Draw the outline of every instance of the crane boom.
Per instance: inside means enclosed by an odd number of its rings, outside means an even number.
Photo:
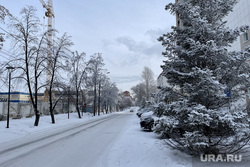
[[[52,0],[48,0],[48,5],[42,0],[39,1],[42,3],[44,9],[45,8],[47,11],[45,14],[46,17],[52,17],[50,16],[55,17],[53,11],[53,9]]]
[[[43,7],[47,9],[47,7],[46,3],[42,0],[39,1],[42,3]]]

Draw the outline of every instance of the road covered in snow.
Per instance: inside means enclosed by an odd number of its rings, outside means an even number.
[[[4,136],[0,141],[1,148],[0,151],[0,166],[3,167],[45,167],[67,167],[71,166],[80,167],[132,167],[136,166],[141,167],[162,166],[183,166],[183,161],[175,161],[168,150],[166,151],[160,140],[152,133],[142,131],[139,126],[139,120],[134,113],[130,113],[128,109],[127,111],[110,114],[97,117],[89,117],[78,120],[74,114],[70,120],[60,118],[67,115],[60,115],[55,125],[49,124],[49,117],[41,117],[40,127],[32,127],[33,122],[33,118],[17,120],[11,120],[10,129],[4,127],[5,122],[1,122],[0,127],[1,137]]]

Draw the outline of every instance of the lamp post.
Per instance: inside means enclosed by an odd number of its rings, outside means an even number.
[[[69,118],[69,112],[70,114],[69,109],[70,111],[70,105],[69,107],[70,103],[70,87],[67,87],[68,95],[68,120]]]
[[[9,74],[9,84],[8,99],[8,106],[7,121],[7,127],[5,128],[9,128],[9,115],[10,101],[10,93],[11,79],[11,70],[15,69],[14,68],[14,67],[9,66],[5,68],[9,69],[8,70]]]

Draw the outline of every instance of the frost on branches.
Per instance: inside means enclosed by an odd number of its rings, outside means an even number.
[[[3,6],[0,5],[0,22],[4,22],[6,16],[11,16],[11,15],[8,10],[9,9],[7,9]]]
[[[234,106],[241,98],[245,98],[247,87],[249,87],[249,72],[250,68],[247,62],[250,54],[249,50],[242,52],[229,52],[227,49],[236,39],[240,34],[248,29],[248,25],[232,30],[226,27],[222,19],[231,11],[237,0],[212,0],[206,1],[186,0],[185,3],[169,4],[165,8],[174,14],[177,13],[181,21],[181,27],[173,27],[173,31],[164,35],[159,38],[166,50],[163,54],[166,58],[165,64],[162,67],[164,75],[172,87],[166,88],[162,88],[159,94],[160,101],[155,109],[155,114],[160,117],[158,124],[155,129],[155,132],[160,133],[163,137],[167,138],[168,144],[175,148],[192,155],[198,155],[208,153],[216,154],[221,153],[236,153],[240,151],[242,147],[247,145],[249,141],[249,119],[245,104]],[[227,98],[224,92],[227,89],[231,91],[231,96]],[[228,107],[230,103],[232,107]]]
[[[7,16],[11,16],[11,15],[7,9],[3,6],[0,5],[0,23],[4,23],[4,21],[6,17]],[[3,45],[2,42],[4,42],[4,38],[2,33],[0,33],[0,49],[1,49]]]

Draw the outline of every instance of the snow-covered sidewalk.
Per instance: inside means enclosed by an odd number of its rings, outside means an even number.
[[[93,117],[92,114],[88,113],[84,113],[84,114],[81,119],[78,118],[78,114],[76,113],[70,113],[70,117],[68,120],[68,114],[61,114],[55,115],[55,119],[56,123],[54,124],[51,123],[51,117],[49,116],[42,116],[40,117],[39,126],[35,128],[34,123],[35,119],[34,117],[30,118],[14,119],[10,119],[10,123],[9,128],[6,128],[6,121],[0,121],[0,144],[4,142],[6,142],[23,137],[29,135],[52,129],[59,128],[63,126],[71,125],[80,123],[93,120],[99,119],[101,118],[110,116],[112,114],[106,114],[99,116]]]

